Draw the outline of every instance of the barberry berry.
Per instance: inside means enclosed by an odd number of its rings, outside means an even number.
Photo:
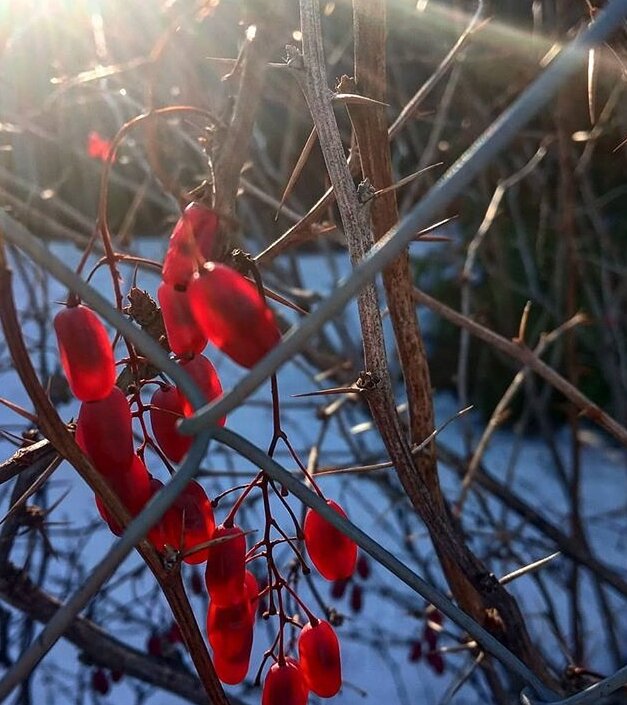
[[[81,304],[67,307],[55,315],[54,324],[62,365],[72,392],[80,401],[96,401],[108,396],[115,383],[115,365],[112,348],[106,329],[94,312]]]
[[[306,514],[303,529],[305,540],[305,545],[312,562],[321,575],[328,580],[337,581],[351,577],[355,569],[357,554],[357,545],[349,538],[333,526],[313,510],[309,509]],[[346,515],[340,506],[332,500],[327,500],[328,506],[345,519]]]

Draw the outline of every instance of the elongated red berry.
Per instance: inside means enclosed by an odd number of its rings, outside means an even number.
[[[55,315],[54,324],[62,365],[73,394],[82,401],[95,401],[107,397],[113,388],[116,376],[114,359],[110,341],[105,327],[94,313],[83,305],[69,306]]]
[[[227,539],[209,546],[205,578],[208,591],[212,601],[217,606],[227,606],[241,601],[246,593],[245,582],[245,566],[246,540],[241,528],[236,526],[228,527],[220,524],[215,530],[210,539]]]
[[[219,653],[215,653],[213,657],[213,661],[216,673],[218,677],[223,683],[231,685],[236,685],[242,682],[246,676],[249,668],[249,664],[250,656],[243,653],[241,656],[227,659]]]
[[[92,673],[91,682],[91,686],[93,690],[97,693],[101,695],[107,695],[110,690],[110,684],[109,679],[107,675],[103,669],[97,669]]]
[[[259,587],[258,582],[254,574],[247,570],[245,571],[245,582],[246,590],[249,600],[251,615],[254,619],[258,607],[259,597]]]
[[[135,454],[130,467],[124,471],[107,477],[108,482],[132,517],[136,516],[140,512],[151,497],[153,492],[151,480],[151,476],[142,460]],[[95,499],[98,510],[102,517],[107,523],[114,534],[118,535],[122,534],[122,528],[108,512],[100,497],[96,495]]]
[[[179,363],[184,370],[191,376],[200,392],[204,395],[206,401],[210,402],[222,396],[222,386],[219,377],[215,368],[208,358],[201,354],[197,354],[191,360],[184,360]],[[193,408],[185,396],[181,394],[183,411],[186,416],[193,414]],[[219,425],[224,425],[226,418],[222,417],[218,422]]]
[[[348,578],[352,575],[355,569],[357,557],[357,545],[350,539],[324,519],[315,511],[309,509],[306,515],[303,528],[306,548],[312,562],[321,575],[328,580],[336,581]],[[345,519],[347,515],[338,504],[331,500],[327,500],[327,505]]]
[[[181,544],[183,537],[183,518],[180,510],[174,502],[163,515],[156,524],[152,527],[148,533],[148,538],[159,552],[163,552],[167,546],[177,550]],[[150,477],[151,489],[151,498],[163,487],[163,483],[152,476]]]
[[[108,477],[125,471],[131,464],[134,456],[131,411],[125,395],[119,388],[114,386],[107,397],[100,400],[83,402],[80,408],[76,429],[76,441],[100,473]]]
[[[215,212],[197,203],[192,203],[185,210],[175,225],[168,244],[168,248],[164,260],[162,273],[163,281],[174,286],[186,286],[202,262],[213,257],[218,226],[218,217]]]
[[[188,288],[189,299],[192,311],[199,326],[210,342],[242,366],[249,368],[253,366],[272,349],[280,341],[280,333],[273,314],[254,285],[239,273],[225,265],[213,262],[206,262],[198,274],[191,281]]]
[[[429,665],[434,672],[438,675],[442,675],[445,670],[445,666],[444,659],[442,654],[438,652],[431,652],[426,655],[426,659]]]
[[[370,563],[367,557],[364,553],[360,553],[358,557],[356,566],[357,572],[362,579],[367,580],[371,573]]]
[[[246,653],[250,654],[253,637],[253,617],[251,613],[248,595],[247,593],[241,602],[224,607],[217,606],[212,601],[209,607],[207,619],[207,630],[209,642],[215,654],[219,654],[223,658],[227,660],[241,660]]]
[[[170,349],[175,355],[195,354],[199,353],[206,347],[207,339],[196,323],[190,307],[187,291],[162,282],[157,292]]]
[[[354,584],[351,591],[350,600],[350,604],[351,610],[355,613],[359,613],[363,608],[363,590],[362,586],[358,584]]]
[[[219,223],[219,219],[216,212],[197,202],[192,202],[186,208],[182,217],[190,224],[194,238],[204,261],[215,259],[218,250],[217,243],[217,236]]]
[[[183,518],[183,545],[180,550],[185,554],[183,558],[184,562],[191,564],[203,563],[207,560],[209,549],[205,548],[188,554],[187,552],[209,541],[213,536],[215,525],[213,510],[210,501],[201,485],[192,480],[179,496],[174,504],[180,511]]]
[[[333,697],[339,690],[342,682],[340,651],[338,639],[331,625],[327,621],[321,620],[315,625],[306,624],[299,635],[298,644],[299,657],[301,668],[308,686],[311,691],[322,697]]]
[[[180,462],[190,448],[193,438],[179,433],[176,427],[178,420],[184,416],[183,407],[183,399],[176,387],[168,385],[155,391],[151,399],[150,417],[153,434],[158,445],[168,459],[176,463]]]
[[[262,694],[262,705],[306,705],[308,697],[308,690],[302,670],[299,664],[295,659],[287,658],[284,664],[276,663],[271,666],[265,679]]]
[[[185,488],[155,526],[149,532],[148,536],[158,551],[164,551],[166,545],[185,554],[197,546],[209,541],[215,528],[215,523],[212,506],[203,488],[196,481],[191,481]],[[201,549],[183,557],[184,562],[192,565],[206,561],[207,549]],[[152,496],[163,487],[163,483],[156,478],[151,477]]]

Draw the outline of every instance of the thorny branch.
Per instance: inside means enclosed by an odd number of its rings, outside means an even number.
[[[449,518],[439,486],[433,443],[414,460],[397,415],[389,375],[380,315],[375,290],[372,284],[362,289],[358,296],[366,369],[378,380],[367,396],[368,404],[389,455],[413,506],[426,524],[454,594],[461,606],[480,623],[499,636],[509,648],[542,678],[551,681],[546,667],[531,643],[520,611],[514,599],[497,583],[486,578],[490,573],[466,546]],[[371,246],[367,210],[360,206],[344,156],[339,133],[329,101],[318,9],[315,1],[301,0],[301,23],[303,38],[304,76],[298,74],[315,126],[336,197],[353,263],[358,265]],[[412,303],[412,289],[407,254],[403,253],[384,272],[384,282],[408,393],[411,435],[415,443],[433,431],[431,391],[426,357]],[[383,2],[368,2],[367,13],[359,3],[355,3],[356,63],[358,85],[367,95],[383,102],[385,79],[385,18]],[[358,139],[364,176],[377,179],[373,187],[380,190],[392,182],[384,114],[380,108],[351,106],[349,110]],[[381,238],[398,220],[394,194],[390,191],[374,203],[372,217],[375,237]]]

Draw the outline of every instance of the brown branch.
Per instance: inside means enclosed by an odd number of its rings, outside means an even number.
[[[284,0],[262,0],[249,8],[255,13],[254,22],[256,29],[254,39],[247,39],[233,68],[232,73],[223,79],[237,85],[231,117],[226,130],[216,142],[214,154],[215,202],[216,211],[225,216],[225,222],[234,219],[236,199],[241,171],[249,152],[248,148],[258,107],[263,97],[265,76],[270,59],[278,47],[279,29],[284,25]]]
[[[387,363],[380,314],[374,286],[369,284],[359,293],[358,302],[368,378],[364,380],[365,397],[388,453],[402,483],[415,508],[427,526],[441,561],[461,606],[483,625],[494,633],[542,678],[549,680],[545,665],[531,646],[518,605],[471,551],[466,547],[460,534],[449,519],[441,493],[437,488],[437,474],[432,471],[427,479],[424,472],[416,472],[410,448],[396,413]],[[345,157],[326,82],[324,56],[321,37],[319,9],[316,0],[301,0],[301,24],[303,39],[303,57],[291,48],[291,63],[309,106],[337,202],[353,262],[359,261],[371,247],[369,216],[360,205]],[[428,387],[420,393],[430,395]]]
[[[207,705],[209,702],[199,679],[190,673],[161,659],[154,658],[121,642],[89,619],[77,615],[66,631],[64,637],[78,648],[92,664],[114,670],[121,670],[128,676],[135,678],[199,705]],[[48,594],[32,582],[26,572],[12,565],[4,565],[0,580],[0,598],[5,602],[34,620],[45,625],[62,605],[60,601]],[[240,702],[231,698],[231,703],[235,705]]]
[[[453,62],[472,34],[484,26],[480,21],[483,8],[482,2],[478,2],[477,10],[464,31],[429,78],[415,93],[388,130],[388,140],[394,139],[416,112],[419,107],[446,74]],[[319,234],[313,226],[323,217],[328,207],[334,199],[334,191],[332,186],[323,195],[302,218],[278,238],[255,258],[260,265],[269,263],[276,257],[289,248],[317,238]],[[352,174],[356,175],[359,170],[357,154],[353,151],[348,157],[348,165]]]
[[[529,638],[522,615],[513,597],[500,585],[477,585],[476,575],[489,573],[468,548],[449,518],[439,483],[435,445],[433,441],[410,463],[396,464],[398,476],[414,507],[426,524],[452,591],[459,603],[478,621],[495,631],[515,653],[541,677],[547,678],[546,670]],[[383,271],[383,281],[398,352],[404,376],[408,405],[410,441],[414,444],[429,436],[434,428],[431,384],[427,357],[413,302],[413,286],[408,255],[407,251]],[[353,15],[355,31],[355,89],[361,93],[382,102],[386,101],[386,6],[384,0],[353,0]],[[376,190],[385,189],[393,183],[386,116],[382,107],[352,105],[348,108],[358,144],[363,176],[371,181]],[[372,224],[375,241],[384,236],[399,221],[395,192],[389,191],[372,203]],[[429,516],[434,507],[439,512],[436,518]],[[385,423],[384,419],[378,419],[378,425]]]
[[[5,483],[20,473],[29,469],[35,464],[42,462],[44,467],[52,461],[56,454],[55,450],[47,439],[43,439],[25,447],[17,449],[9,458],[0,463],[0,484]]]

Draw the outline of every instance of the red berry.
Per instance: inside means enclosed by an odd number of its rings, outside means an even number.
[[[92,673],[91,680],[91,685],[93,690],[101,695],[107,695],[110,689],[109,679],[107,675],[104,670],[99,668]]]
[[[243,598],[240,602],[224,607],[217,606],[212,602],[209,607],[207,619],[207,628],[208,638],[214,653],[214,663],[218,677],[224,682],[233,685],[242,681],[248,670],[253,637],[253,629],[257,595],[257,582],[253,575],[247,571]]]
[[[439,632],[426,624],[423,633],[423,638],[426,642],[431,650],[435,650],[436,649],[439,636]]]
[[[162,637],[158,634],[154,633],[148,639],[146,647],[147,651],[151,656],[156,657],[163,657],[163,648]]]
[[[207,343],[207,338],[198,327],[190,309],[187,291],[179,289],[169,284],[162,282],[158,289],[157,294],[170,347],[174,354],[179,355],[200,353],[205,347]]]
[[[54,326],[63,368],[73,394],[82,401],[95,401],[107,397],[114,386],[116,374],[113,353],[106,329],[95,314],[83,305],[66,307],[54,317]]]
[[[213,256],[218,225],[218,218],[215,212],[197,203],[192,203],[186,209],[175,225],[172,233],[164,260],[162,272],[163,281],[173,286],[186,286],[201,263]]]
[[[262,705],[306,705],[308,697],[308,690],[303,672],[298,662],[291,658],[287,658],[282,666],[277,662],[270,668],[264,682],[262,697]]]
[[[445,668],[444,660],[442,654],[437,652],[432,652],[427,654],[426,659],[429,665],[432,669],[437,675],[443,675]]]
[[[156,550],[160,552],[164,552],[166,545],[178,550],[181,540],[182,532],[182,517],[179,509],[173,503],[155,525],[148,531],[148,538],[153,544]],[[151,498],[163,487],[163,483],[156,478],[150,475]]]
[[[83,402],[80,407],[75,436],[76,442],[91,460],[98,471],[107,477],[111,477],[125,471],[132,463],[134,454],[131,411],[124,393],[117,387],[113,387],[108,396],[100,400]]]
[[[352,589],[351,594],[350,601],[350,605],[353,612],[358,613],[362,611],[363,605],[363,590],[361,585],[355,584]]]
[[[193,440],[192,436],[186,436],[178,432],[176,425],[179,419],[183,417],[183,400],[177,388],[173,386],[156,389],[151,399],[150,417],[153,433],[160,448],[168,459],[176,463],[180,462],[189,449]]]
[[[199,390],[204,396],[206,401],[210,402],[222,396],[222,386],[218,374],[210,360],[202,354],[197,354],[192,359],[182,361],[180,364],[191,377],[196,384]],[[194,409],[185,396],[181,394],[183,411],[185,416],[191,415]],[[219,425],[224,426],[226,418],[222,417],[218,422]]]
[[[339,690],[342,682],[340,651],[338,639],[331,625],[327,621],[321,620],[315,625],[308,623],[301,631],[298,641],[298,647],[300,663],[307,685],[311,691],[322,697],[333,697]]]
[[[188,292],[192,311],[199,326],[210,342],[243,367],[251,368],[278,343],[281,336],[273,314],[254,285],[239,273],[225,265],[213,262],[206,262],[199,274],[194,277],[189,285]]]
[[[124,671],[120,669],[114,669],[112,670],[111,671],[111,681],[115,683],[119,682],[123,677],[124,675]]]
[[[243,654],[240,658],[226,659],[218,652],[213,655],[213,661],[216,673],[218,677],[223,683],[231,685],[237,685],[243,681],[248,671],[249,665],[249,655]]]
[[[196,481],[191,481],[177,498],[155,526],[150,531],[148,536],[158,551],[163,552],[166,545],[185,553],[195,547],[210,540],[215,527],[215,522],[211,505],[202,487]],[[182,558],[186,563],[193,564],[205,562],[207,554],[207,549],[202,549]],[[153,495],[164,485],[157,479],[151,477],[151,490]]]
[[[313,564],[324,578],[335,581],[351,577],[355,569],[357,554],[357,545],[350,539],[324,519],[315,511],[309,509],[306,515],[303,528],[306,548]],[[345,519],[347,515],[338,504],[331,500],[327,500],[327,505]]]
[[[203,488],[196,481],[191,481],[177,499],[174,504],[184,518],[183,541],[182,552],[186,553],[197,546],[206,543],[212,538],[215,528],[215,521],[211,504]],[[183,558],[184,562],[191,564],[205,563],[208,556],[208,547],[189,554]]]
[[[422,645],[421,641],[417,640],[413,640],[410,644],[410,650],[408,656],[408,660],[411,662],[418,662],[422,657]]]
[[[367,557],[364,553],[359,553],[357,561],[356,568],[358,574],[362,579],[366,580],[370,576],[371,572],[370,562]]]
[[[165,635],[166,639],[172,644],[184,644],[184,640],[178,623],[173,621]]]
[[[246,590],[249,600],[249,604],[251,612],[251,616],[255,617],[259,601],[259,587],[258,582],[254,574],[247,570],[245,571],[245,584]]]
[[[253,637],[253,619],[247,594],[241,602],[224,607],[218,606],[211,602],[207,617],[207,630],[209,642],[215,654],[219,654],[223,658],[227,660],[242,660],[244,654],[250,655]]]
[[[191,226],[194,237],[204,261],[214,259],[217,252],[217,246],[216,237],[218,232],[219,220],[217,213],[201,204],[196,202],[192,202],[186,208],[182,216]]]
[[[239,602],[245,594],[245,567],[246,539],[241,529],[237,526],[227,527],[220,525],[215,530],[210,539],[216,539],[232,537],[228,540],[222,541],[209,546],[205,578],[208,591],[213,603],[217,606],[227,606]]]
[[[196,569],[194,569],[190,577],[190,589],[193,595],[202,595],[204,591],[203,590],[203,583],[202,578],[200,572]]]
[[[344,596],[347,587],[349,583],[349,579],[334,580],[331,586],[331,596],[335,599],[340,599]]]
[[[87,153],[90,158],[99,159],[103,161],[107,161],[112,147],[112,141],[104,138],[96,131],[90,131],[87,140]]]
[[[143,508],[152,495],[151,477],[142,460],[134,454],[130,467],[125,471],[107,478],[107,480],[132,517],[136,516]],[[102,517],[108,524],[111,531],[118,536],[122,534],[122,528],[109,514],[100,497],[96,495],[95,499],[98,510]]]

